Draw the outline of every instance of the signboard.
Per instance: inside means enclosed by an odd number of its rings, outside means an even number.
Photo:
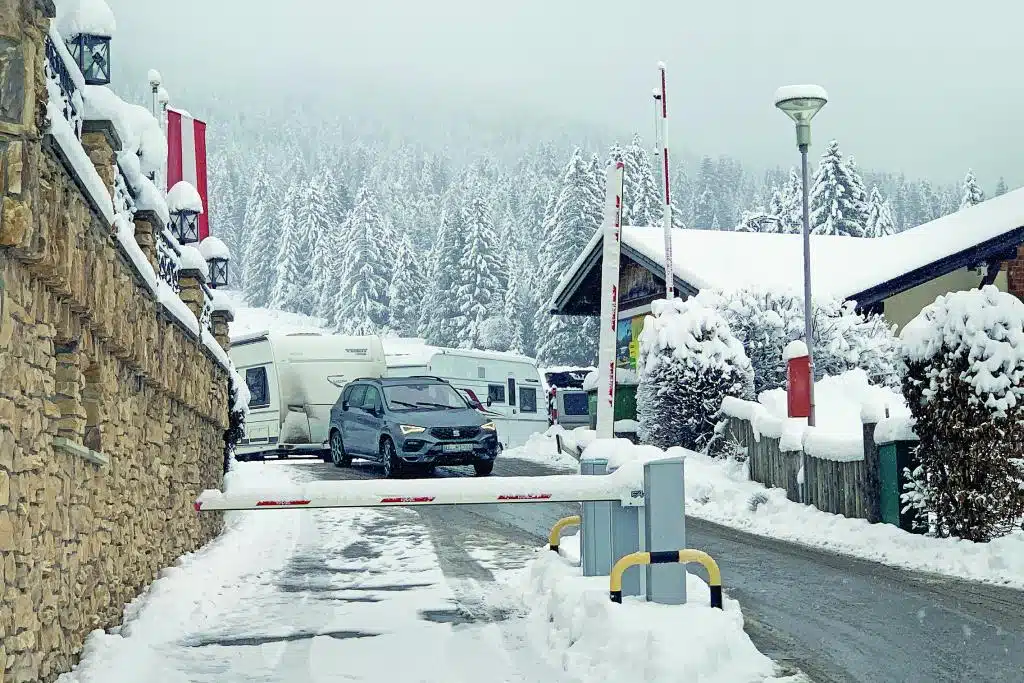
[[[616,363],[618,368],[636,370],[639,352],[639,339],[647,313],[635,316],[619,320],[617,332]]]

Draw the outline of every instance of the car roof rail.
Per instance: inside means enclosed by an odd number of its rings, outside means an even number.
[[[431,379],[439,381],[445,383],[449,383],[447,379],[438,376],[426,375],[413,375],[406,378],[411,379]]]

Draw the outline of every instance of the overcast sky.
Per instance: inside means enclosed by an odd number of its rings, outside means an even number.
[[[796,153],[792,124],[773,108],[772,95],[778,85],[812,81],[827,88],[831,101],[814,122],[814,154],[833,136],[864,166],[952,183],[973,166],[987,192],[1003,174],[1011,187],[1024,184],[1024,136],[1019,132],[1024,96],[1019,70],[1024,62],[1024,3],[1019,0],[861,0],[854,2],[791,0],[615,0],[239,0],[107,0],[119,19],[113,59],[162,70],[169,90],[243,92],[255,98],[286,87],[324,88],[357,107],[369,88],[380,100],[410,103],[409,116],[435,101],[448,111],[463,107],[530,115],[570,126],[580,121],[623,132],[636,130],[649,139],[653,128],[651,95],[659,59],[669,66],[670,142],[695,154],[731,154],[753,168],[793,164]]]

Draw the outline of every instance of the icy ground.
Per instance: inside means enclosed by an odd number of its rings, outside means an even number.
[[[621,681],[628,670],[630,680],[664,683],[683,680],[730,683],[770,679],[774,668],[743,632],[738,605],[730,600],[724,613],[705,604],[707,586],[694,576],[689,580],[695,603],[677,608],[645,605],[629,599],[618,607],[607,600],[607,579],[582,579],[574,567],[515,534],[491,534],[467,521],[475,515],[395,508],[383,510],[300,510],[229,513],[227,530],[219,539],[164,571],[148,592],[126,609],[125,625],[115,633],[95,632],[89,636],[79,668],[59,678],[60,683],[213,683],[339,682],[538,683]],[[315,469],[283,463],[244,463],[231,472],[228,488],[303,483]],[[700,634],[687,648],[679,646],[678,634]]]

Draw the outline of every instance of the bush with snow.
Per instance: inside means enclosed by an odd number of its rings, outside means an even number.
[[[754,370],[756,392],[786,387],[786,368],[782,352],[790,342],[804,337],[803,297],[793,294],[753,288],[728,292],[702,291],[698,299],[717,310],[743,345]],[[899,383],[897,339],[883,317],[876,315],[865,316],[857,313],[854,304],[831,301],[815,301],[814,312],[814,338],[813,349],[816,379],[828,375],[838,375],[855,368],[863,368],[873,384],[897,387]]]
[[[512,350],[515,343],[515,331],[513,323],[508,318],[501,316],[493,316],[483,320],[477,331],[477,345],[479,349],[503,352],[508,352]]]
[[[959,292],[939,297],[910,322],[902,333],[902,359],[906,366],[903,391],[916,422],[918,468],[914,473],[910,506],[916,510],[918,522],[942,537],[953,536],[975,541],[986,541],[1009,532],[1024,513],[1024,304],[1012,295],[988,285],[982,289]]]
[[[638,434],[642,442],[664,448],[679,446],[697,451],[714,452],[720,446],[721,401],[727,396],[747,398],[752,396],[754,383],[752,368],[741,343],[732,333],[727,322],[713,309],[696,300],[683,301],[656,300],[652,305],[653,316],[648,316],[641,334],[638,364],[639,382],[637,401],[639,424]]]

